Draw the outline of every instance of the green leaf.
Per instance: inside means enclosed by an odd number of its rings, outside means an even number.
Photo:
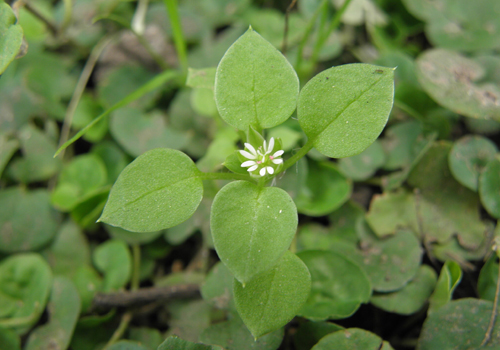
[[[479,214],[479,198],[474,192],[462,186],[453,178],[448,165],[448,155],[452,146],[448,142],[440,142],[434,144],[425,154],[412,171],[407,182],[418,191],[415,197],[417,216],[420,220],[419,233],[425,232],[426,241],[442,243],[448,242],[453,236],[457,236],[461,245],[470,250],[476,250],[484,241],[485,223],[481,221]]]
[[[276,126],[288,119],[295,109],[299,90],[299,83],[298,78],[293,68],[282,54],[251,28],[236,41],[228,50],[218,65],[215,83],[215,96],[217,107],[221,116],[228,124],[241,130],[246,130],[251,126],[258,129]]]
[[[479,179],[479,191],[481,202],[490,215],[500,220],[500,156],[497,156],[488,163],[485,168]]]
[[[210,271],[206,278],[206,279],[200,290],[202,296],[204,300],[212,304],[219,309],[226,309],[235,310],[235,307],[233,297],[233,282],[234,278],[226,266],[219,261]]]
[[[223,348],[219,346],[215,345],[205,345],[203,344],[190,342],[182,339],[175,336],[170,336],[159,346],[157,350],[223,350]]]
[[[362,228],[367,231],[359,244],[360,250],[355,254],[347,256],[359,264],[366,272],[372,284],[374,290],[380,292],[388,292],[398,290],[405,286],[408,282],[412,280],[416,274],[420,265],[422,257],[422,249],[419,241],[414,234],[414,233],[408,230],[398,230],[395,235],[384,239],[379,239],[375,237],[367,227]],[[339,253],[344,254],[348,254],[349,252],[338,249]]]
[[[238,316],[235,316],[228,321],[215,324],[204,330],[200,337],[200,341],[206,344],[214,344],[222,346],[226,350],[248,350],[252,349],[263,350],[277,350],[283,340],[284,334],[284,328],[278,329],[255,340],[250,332]]]
[[[61,164],[61,160],[52,158],[56,148],[54,142],[44,133],[35,127],[28,124],[21,129],[18,134],[24,157],[13,160],[7,171],[9,175],[19,182],[27,183],[39,181],[44,181],[49,179],[59,171]]]
[[[45,245],[56,235],[59,221],[59,214],[51,207],[50,202],[49,195],[46,190],[42,189],[30,191],[16,187],[13,187],[0,191],[0,219],[0,251],[5,252],[14,252],[38,249]]]
[[[463,56],[456,52],[440,49],[433,49],[424,52],[417,60],[417,75],[422,86],[427,93],[437,102],[441,105],[457,113],[474,118],[491,119],[500,120],[500,105],[497,103],[500,99],[500,89],[496,86],[492,84],[481,84],[475,83],[484,77],[484,69],[476,62]]]
[[[299,212],[311,216],[322,216],[330,213],[337,209],[349,199],[352,191],[352,182],[340,173],[332,162],[324,162],[318,163],[312,160],[308,162],[308,175],[305,186],[303,186],[296,200],[297,207]]]
[[[194,88],[199,88],[214,89],[216,72],[217,68],[213,67],[208,68],[199,69],[193,68],[188,68],[188,74],[186,84],[186,86]]]
[[[312,285],[311,294],[298,314],[312,320],[340,319],[348,317],[354,313],[362,303],[368,302],[372,292],[370,282],[365,272],[355,263],[341,255],[327,251],[312,250],[300,252],[298,255],[304,262],[311,273]]]
[[[371,202],[369,211],[366,215],[366,220],[377,236],[381,238],[386,236],[395,234],[398,229],[403,228],[411,229],[415,232],[418,232],[418,228],[416,207],[414,195],[401,188],[397,191],[393,192],[387,192],[373,197]]]
[[[404,315],[409,315],[415,313],[421,309],[425,304],[433,291],[437,281],[437,275],[433,269],[426,265],[421,265],[415,277],[405,286],[401,289],[397,291],[389,293],[375,293],[370,300],[371,303],[381,309],[386,311]]]
[[[490,340],[483,346],[481,346],[487,330],[493,310],[493,303],[488,301],[467,298],[450,302],[429,316],[424,323],[417,347],[420,350],[464,349],[488,349],[492,350],[500,348],[500,330],[499,323],[495,323]]]
[[[11,255],[0,262],[0,297],[2,309],[6,309],[10,310],[8,314],[2,315],[11,319],[26,318],[30,319],[22,324],[11,328],[19,334],[23,334],[31,328],[36,323],[43,312],[49,295],[52,284],[52,274],[50,268],[44,259],[40,255],[33,253]]]
[[[103,160],[106,167],[106,170],[108,177],[107,183],[111,184],[115,182],[121,172],[130,162],[129,157],[121,149],[117,144],[111,141],[103,141],[96,145],[92,149],[92,153],[97,155]]]
[[[74,273],[72,279],[77,289],[81,299],[81,307],[82,313],[87,312],[90,308],[92,304],[93,300],[95,294],[102,289],[102,279],[98,273],[95,269],[88,265],[81,265]]]
[[[128,330],[129,335],[128,336],[131,340],[135,341],[145,346],[149,350],[156,350],[162,342],[164,338],[159,330],[153,328],[143,327],[130,327]]]
[[[65,349],[69,346],[80,312],[80,297],[73,283],[65,277],[59,276],[54,277],[51,295],[48,305],[49,315],[49,322],[35,329],[30,335],[27,341],[25,348],[27,350],[50,349],[50,348]]]
[[[19,148],[20,145],[18,140],[14,139],[10,139],[6,134],[0,132],[0,177],[8,163],[11,158]]]
[[[58,155],[59,153],[77,140],[83,135],[91,128],[101,120],[107,116],[112,112],[127,105],[136,100],[140,98],[150,92],[158,88],[167,82],[167,81],[172,80],[178,76],[176,72],[168,70],[155,77],[148,81],[143,85],[138,88],[134,91],[124,97],[113,105],[108,109],[98,116],[69,140],[62,145],[55,153],[54,157]]]
[[[457,181],[466,187],[476,192],[477,192],[478,188],[479,177],[488,162],[494,158],[497,151],[497,146],[488,139],[481,136],[472,135],[468,135],[456,141],[451,150],[448,159],[451,172]]]
[[[415,149],[414,145],[422,131],[421,123],[417,121],[407,121],[409,122],[404,122],[393,125],[387,128],[384,134],[384,137],[381,141],[382,146],[387,154],[387,160],[383,167],[386,170],[395,170],[404,167],[409,166],[413,158],[415,158]]]
[[[130,252],[127,246],[123,241],[117,240],[108,240],[97,247],[94,252],[93,259],[96,266],[104,275],[104,279],[102,289],[103,292],[108,292],[120,289],[126,285],[130,279],[132,267],[132,260]]]
[[[322,338],[328,334],[345,329],[340,326],[333,323],[327,322],[314,322],[310,321],[304,323],[300,325],[297,331],[293,336],[295,348],[297,350],[309,350]]]
[[[183,133],[167,126],[167,121],[165,115],[159,111],[155,111],[146,114],[138,108],[130,107],[119,109],[113,112],[110,122],[110,131],[115,140],[130,154],[136,157],[146,152],[155,148],[164,148],[181,149],[188,143],[188,137]]]
[[[88,154],[75,157],[64,168],[59,177],[57,185],[51,196],[51,200],[55,207],[62,211],[70,211],[78,205],[91,197],[107,183],[107,176],[105,164],[98,155]]]
[[[166,336],[176,335],[188,341],[197,342],[203,330],[209,327],[210,323],[211,306],[203,300],[177,300],[175,301],[170,301],[168,305],[169,317],[169,330],[163,335]],[[171,349],[184,349],[179,346]],[[159,349],[162,349],[161,344]]]
[[[462,271],[460,267],[456,262],[452,261],[446,261],[442,268],[434,291],[429,300],[430,304],[429,306],[428,315],[430,315],[448,303],[449,303],[452,298],[453,293],[455,289],[461,280],[462,276]]]
[[[297,228],[298,216],[294,202],[284,190],[274,187],[259,187],[249,182],[243,181],[235,181],[222,188],[217,194],[213,202],[210,221],[213,240],[218,255],[238,281],[245,283],[250,281],[252,277],[263,271],[270,269],[279,259],[289,247]]]
[[[235,279],[233,292],[237,310],[245,324],[256,339],[285,325],[296,315],[306,300],[311,290],[311,276],[305,264],[293,253],[286,251],[276,266],[255,276],[252,280],[243,285]]]
[[[199,176],[199,172],[192,160],[182,152],[170,149],[154,149],[143,154],[126,167],[120,175],[112,189],[106,206],[99,221],[131,231],[142,232],[151,232],[175,226],[186,220],[194,213],[202,198],[203,190],[202,182]]]
[[[12,9],[8,4],[2,2],[0,5],[0,46],[3,50],[0,54],[0,75],[5,71],[8,66],[16,57],[21,47],[23,36],[23,31],[20,25],[16,23],[16,18]]]
[[[42,251],[42,255],[46,258],[50,265],[54,274],[66,276],[70,278],[74,276],[80,266],[85,265],[90,265],[90,248],[86,237],[78,226],[73,221],[67,221],[61,226],[57,235],[51,244],[46,250]]]
[[[106,229],[112,238],[125,241],[128,244],[145,244],[149,243],[153,241],[157,238],[163,233],[162,231],[144,232],[131,232],[123,229],[119,227],[107,226],[106,225]]]
[[[389,343],[386,342],[376,335],[365,330],[357,328],[348,328],[350,329],[341,330],[328,335],[322,338],[311,350],[352,349],[370,349],[389,350],[393,350]]]
[[[386,156],[380,142],[376,141],[361,153],[351,157],[340,159],[338,165],[340,172],[347,177],[355,181],[363,181],[369,179],[378,169],[384,165],[386,158]]]
[[[6,328],[1,328],[0,326],[0,344],[3,344],[4,348],[10,350],[21,350],[21,340],[19,336],[15,332],[10,329]]]
[[[393,81],[394,69],[365,64],[350,64],[331,68],[322,72],[309,81],[301,91],[298,102],[297,113],[300,125],[305,133],[318,151],[327,156],[338,158],[353,156],[360,153],[376,140],[383,129],[388,119],[393,103],[394,85]]]
[[[500,4],[495,0],[479,0],[473,4],[467,0],[448,1],[446,0],[430,1],[423,3],[418,0],[404,0],[403,2],[411,13],[420,19],[426,22],[425,33],[433,45],[440,47],[465,51],[471,51],[490,50],[500,47],[498,40],[500,33],[500,20],[497,15],[500,10]]]
[[[479,298],[493,302],[495,297],[496,292],[496,288],[498,281],[499,268],[499,264],[496,262],[497,258],[496,256],[492,255],[486,262],[483,267],[482,267],[478,278],[477,287]]]

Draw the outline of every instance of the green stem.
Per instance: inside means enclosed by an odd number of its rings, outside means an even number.
[[[327,8],[327,0],[323,0],[323,1],[318,7],[309,21],[309,22],[304,33],[304,35],[300,43],[299,43],[296,62],[296,70],[299,72],[303,61],[303,51],[309,39],[316,22],[319,15],[323,10],[323,8]]]
[[[327,40],[331,33],[337,29],[340,24],[341,18],[351,1],[352,0],[345,0],[342,6],[335,14],[328,28],[318,39],[314,48],[311,60],[314,66],[318,60],[320,52]]]
[[[137,244],[133,244],[132,247],[133,268],[132,272],[131,285],[131,291],[135,291],[139,289],[140,281],[140,271],[141,253],[140,246]]]
[[[132,318],[132,314],[129,310],[128,312],[124,313],[122,317],[119,325],[108,342],[103,349],[105,350],[118,341],[123,335],[128,327],[129,324]]]
[[[167,10],[173,34],[174,40],[175,45],[178,57],[181,67],[184,73],[187,73],[188,64],[187,60],[187,56],[186,43],[183,34],[180,17],[178,11],[178,7],[177,0],[163,0]]]
[[[314,147],[312,139],[309,139],[303,147],[299,149],[299,151],[292,156],[292,157],[285,161],[282,171],[283,171],[294,165],[297,161],[303,157]]]
[[[64,15],[62,23],[60,28],[59,29],[59,33],[64,33],[65,31],[69,26],[71,22],[72,18],[72,13],[73,1],[71,0],[63,0],[64,6]]]
[[[201,172],[200,170],[198,178],[199,177],[203,180],[240,180],[253,181],[252,177],[249,175],[244,174],[228,173],[213,173]]]

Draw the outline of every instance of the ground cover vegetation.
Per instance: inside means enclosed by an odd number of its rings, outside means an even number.
[[[499,291],[500,196],[500,3],[496,0],[144,0],[19,0],[0,2],[0,349],[142,350],[203,349],[321,350],[332,349],[435,350],[500,348],[500,324],[496,317]]]

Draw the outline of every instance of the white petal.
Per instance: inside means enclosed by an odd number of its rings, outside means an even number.
[[[250,161],[246,161],[241,164],[241,167],[249,167],[257,164],[256,163],[256,162],[251,160]]]
[[[274,168],[270,167],[266,167],[268,173],[272,175],[274,172]]]
[[[283,163],[283,159],[279,158],[280,159],[274,159],[271,161],[275,164],[279,164]]]
[[[265,167],[261,169],[259,173],[260,173],[261,176],[264,176],[266,173],[266,168]]]
[[[258,165],[254,165],[249,168],[246,170],[249,172],[255,171],[258,167]]]
[[[266,150],[266,154],[271,153],[274,147],[275,141],[274,142],[274,137],[270,137],[272,138],[270,139],[268,149]]]
[[[250,153],[246,151],[243,150],[239,150],[240,154],[249,159],[256,159],[257,157],[257,156]]]
[[[282,155],[283,153],[284,155],[284,151],[282,150],[280,150],[278,151],[273,154],[273,157],[278,157]]]
[[[250,152],[252,154],[256,156],[257,154],[256,150],[255,149],[251,144],[247,143],[244,144],[244,145]]]

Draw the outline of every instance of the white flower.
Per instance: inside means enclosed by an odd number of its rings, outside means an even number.
[[[278,150],[271,155],[275,146],[275,141],[273,137],[268,142],[264,141],[262,146],[258,147],[257,151],[250,143],[245,143],[245,148],[249,151],[243,150],[239,151],[242,156],[248,159],[241,164],[241,167],[248,167],[247,171],[251,173],[256,172],[251,175],[257,175],[257,171],[260,176],[265,176],[267,172],[270,175],[274,174],[275,170],[275,165],[283,164],[283,160],[280,156],[284,154],[284,150]]]

